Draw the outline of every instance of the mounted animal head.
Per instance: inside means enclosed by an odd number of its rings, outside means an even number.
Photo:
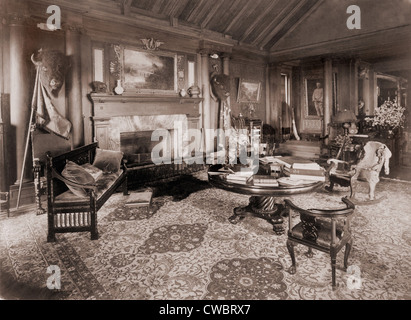
[[[59,51],[55,50],[44,50],[40,49],[37,53],[31,55],[31,59],[38,69],[39,73],[40,80],[49,93],[51,93],[55,96],[57,96],[64,82],[66,73],[70,66],[70,62],[68,57]]]
[[[210,79],[211,83],[212,91],[215,97],[216,97],[221,101],[225,101],[230,95],[230,79],[228,75],[222,74],[212,74]]]

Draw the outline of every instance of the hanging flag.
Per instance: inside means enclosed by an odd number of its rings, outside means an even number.
[[[45,129],[46,131],[54,133],[68,140],[71,129],[72,125],[71,122],[62,116],[52,102],[47,91],[42,83],[39,74],[39,70],[37,66],[36,78],[32,101],[32,107],[36,114],[36,124]]]

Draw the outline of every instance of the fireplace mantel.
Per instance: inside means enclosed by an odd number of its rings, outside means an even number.
[[[191,128],[200,129],[200,118],[199,105],[203,98],[197,98],[173,96],[135,95],[117,95],[97,93],[91,93],[90,96],[93,102],[93,115],[91,118],[94,129],[94,140],[99,142],[100,148],[113,148],[112,134],[118,130],[113,127],[114,120],[123,117],[129,118],[144,117],[145,126],[151,121],[154,126],[156,123],[155,118],[163,118],[168,115],[168,121],[174,118],[179,119],[183,115],[187,121],[187,128]],[[154,130],[154,127],[149,130]]]
[[[202,100],[202,98],[197,98],[173,96],[133,95],[116,95],[96,93],[92,93],[90,96],[93,102],[94,106],[93,118],[109,118],[117,116],[145,116],[160,115],[185,114],[189,117],[199,117],[199,104]]]

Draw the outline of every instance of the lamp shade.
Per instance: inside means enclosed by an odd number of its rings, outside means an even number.
[[[350,110],[345,109],[341,111],[340,111],[334,116],[333,121],[335,123],[349,123],[356,122],[357,120],[357,118],[354,112]]]

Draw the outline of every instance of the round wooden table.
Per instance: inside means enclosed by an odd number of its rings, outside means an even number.
[[[222,167],[221,163],[216,165],[212,165],[209,169],[208,180],[210,184],[217,188],[241,194],[250,195],[249,204],[246,206],[234,208],[234,214],[228,219],[231,223],[235,224],[247,216],[253,216],[265,219],[267,221],[273,225],[273,231],[278,235],[282,235],[284,232],[283,221],[284,209],[285,209],[284,205],[275,203],[275,197],[299,194],[316,191],[322,187],[324,183],[323,181],[317,181],[309,182],[306,184],[295,186],[255,186],[252,182],[248,184],[244,184],[234,183],[226,180],[226,175],[222,174],[212,174],[212,172],[218,172]],[[261,172],[256,173],[260,174]]]

